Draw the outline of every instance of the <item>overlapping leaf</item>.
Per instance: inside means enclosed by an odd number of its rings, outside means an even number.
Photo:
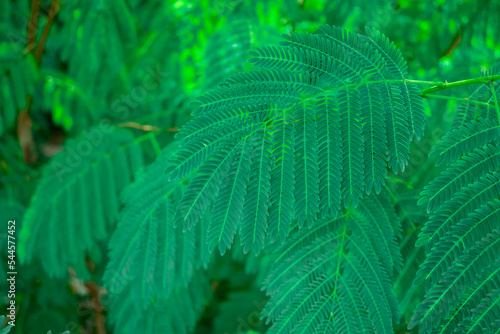
[[[417,306],[409,328],[419,327],[419,333],[449,333],[453,332],[484,333],[493,331],[500,318],[500,306],[496,300],[500,277],[499,259],[500,255],[500,185],[499,163],[500,149],[498,118],[493,101],[498,91],[498,84],[492,84],[487,91],[482,87],[474,89],[469,99],[460,106],[454,128],[437,143],[430,155],[437,158],[437,165],[445,161],[449,166],[422,191],[419,204],[426,204],[431,216],[423,228],[416,245],[427,245],[427,257],[417,273],[414,283],[419,284],[425,281],[427,294],[421,304]],[[481,104],[469,103],[480,98]]]
[[[399,224],[392,206],[381,206],[380,201],[387,201],[385,193],[378,196],[372,195],[362,200],[359,206],[370,209],[359,211],[352,209],[347,214],[336,218],[328,217],[319,221],[310,229],[295,230],[287,241],[273,250],[270,260],[269,273],[262,286],[270,297],[263,311],[263,317],[267,317],[267,322],[273,323],[268,333],[321,333],[325,332],[348,333],[372,332],[379,333],[393,333],[393,322],[399,321],[399,307],[393,290],[392,275],[394,268],[401,264],[391,262],[387,254],[392,252],[395,259],[401,256],[398,248],[392,249],[389,245],[395,242],[392,217]],[[388,232],[380,235],[379,228]],[[379,227],[372,226],[375,219]]]

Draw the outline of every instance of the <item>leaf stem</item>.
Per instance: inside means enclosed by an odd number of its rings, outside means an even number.
[[[487,76],[476,78],[464,80],[448,83],[446,82],[442,85],[437,85],[423,91],[422,92],[422,96],[439,91],[467,85],[483,83],[481,84],[487,84],[491,81],[498,80],[500,79],[500,75],[490,75],[492,76]]]
[[[154,149],[157,156],[160,156],[161,154],[161,149],[158,142],[156,138],[157,137],[153,135],[149,137],[152,145]]]
[[[408,189],[413,189],[413,185],[411,183],[407,182],[406,182],[395,177],[390,177],[389,175],[388,179],[392,181],[392,182],[404,184]]]
[[[430,85],[441,86],[445,85],[445,83],[441,81],[432,81],[414,80],[407,79],[404,81],[409,82],[410,82],[418,84],[426,84]]]
[[[489,106],[490,106],[490,104],[486,102],[476,101],[478,100],[472,100],[468,98],[464,98],[451,96],[439,95],[432,94],[428,94],[423,96],[425,98],[433,98],[450,100],[454,100],[458,101],[467,102],[474,104]]]

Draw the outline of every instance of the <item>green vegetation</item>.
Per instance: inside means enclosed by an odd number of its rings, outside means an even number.
[[[496,1],[367,1],[283,0],[146,1],[130,0],[70,1],[14,1],[0,3],[0,246],[1,317],[0,333],[192,333],[197,334],[276,333],[500,333],[500,57],[500,3]]]

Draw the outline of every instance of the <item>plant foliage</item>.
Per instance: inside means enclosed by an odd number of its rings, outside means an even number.
[[[215,239],[208,242],[219,245],[222,254],[231,244],[239,221],[244,252],[253,249],[256,254],[263,247],[265,235],[269,234],[272,242],[278,239],[283,243],[289,232],[292,219],[296,218],[301,228],[305,221],[310,228],[316,221],[330,214],[335,216],[343,207],[358,206],[359,200],[373,191],[379,193],[384,185],[388,166],[396,173],[403,170],[409,159],[409,143],[413,136],[418,138],[423,135],[424,119],[422,99],[415,85],[406,81],[406,64],[398,50],[378,31],[368,29],[366,38],[336,27],[326,26],[321,28],[322,34],[291,33],[280,46],[263,47],[254,52],[252,62],[262,69],[233,76],[211,92],[198,99],[193,120],[181,129],[177,137],[181,140],[180,149],[170,161],[169,171],[173,180],[181,178],[196,170],[193,182],[188,188],[176,212],[176,223],[186,230],[196,225],[207,208],[211,198],[220,191],[216,201],[228,211],[211,224]]]
[[[426,282],[426,293],[424,301],[418,306],[409,327],[411,328],[418,324],[420,333],[431,332],[432,328],[441,333],[445,333],[451,330],[475,333],[494,332],[497,328],[495,322],[499,314],[497,294],[500,275],[500,263],[498,259],[500,255],[500,197],[498,156],[500,152],[498,144],[499,132],[498,103],[494,104],[500,91],[500,85],[492,82],[474,87],[467,101],[478,101],[483,104],[464,103],[458,108],[454,127],[434,148],[429,157],[438,157],[436,165],[445,161],[449,166],[428,185],[422,193],[421,204],[426,203],[431,216],[423,228],[416,245],[427,245],[427,259],[421,264],[414,283]],[[498,66],[494,66],[491,72],[484,75],[496,74]]]
[[[396,237],[401,226],[390,202],[385,196],[370,195],[361,201],[358,210],[350,210],[345,214],[335,218],[329,217],[318,222],[313,228],[300,230],[272,252],[269,273],[263,283],[270,298],[263,311],[263,316],[274,323],[267,333],[285,333],[360,332],[391,333],[393,321],[397,322],[400,316],[399,307],[393,288],[393,269],[401,269],[401,255],[397,246]]]
[[[0,232],[0,287],[3,292],[0,333],[117,333],[215,334],[500,333],[500,83],[499,4],[495,1],[274,0],[182,1],[95,0],[85,1],[0,1],[0,218],[4,227]]]

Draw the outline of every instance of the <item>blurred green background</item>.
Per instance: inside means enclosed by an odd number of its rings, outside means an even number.
[[[19,220],[18,233],[22,228],[23,216],[41,177],[41,171],[70,138],[81,136],[91,127],[105,121],[129,129],[136,139],[148,132],[154,132],[156,140],[143,146],[146,162],[151,162],[161,148],[170,142],[179,127],[189,120],[192,109],[189,105],[200,94],[212,88],[233,73],[251,68],[247,54],[253,48],[281,41],[279,36],[290,31],[315,32],[321,24],[337,25],[362,34],[366,25],[378,29],[397,45],[408,62],[410,77],[417,80],[456,81],[479,75],[500,58],[500,0],[425,0],[421,1],[403,0],[280,0],[270,1],[226,0],[202,1],[118,0],[50,0],[16,1],[0,0],[0,215],[2,222],[15,218]],[[18,265],[16,305],[16,333],[45,333],[50,329],[56,334],[68,329],[73,333],[112,333],[101,278],[107,262],[107,244],[112,227],[88,251],[79,268],[69,267],[64,277],[51,277],[40,263],[43,253],[28,264]],[[266,326],[257,319],[266,297],[259,291],[257,260],[244,258],[237,250],[218,260],[208,271],[212,287],[195,329],[196,333],[236,333],[248,330],[263,332]],[[406,189],[417,191],[439,172],[425,174],[425,168],[415,169],[423,164],[431,146],[449,127],[455,108],[455,100],[426,100],[427,114],[434,116],[428,124],[425,138],[413,144],[412,159],[405,173],[394,178]],[[5,294],[6,229],[0,231],[1,245],[0,279],[3,310],[7,302]],[[405,300],[409,318],[421,291],[413,291]],[[399,212],[414,223],[420,218],[411,216],[402,208]],[[401,248],[413,246],[413,233]],[[418,229],[418,222],[408,227],[412,231]],[[46,247],[57,247],[48,242]]]

